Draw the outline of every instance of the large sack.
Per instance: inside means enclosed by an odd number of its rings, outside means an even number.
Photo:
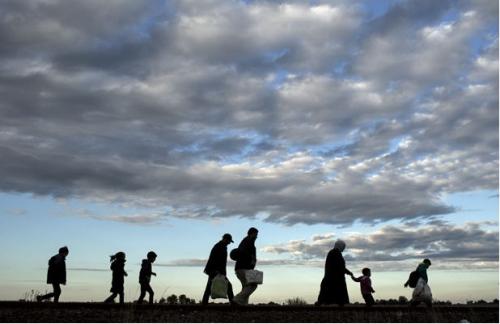
[[[211,289],[211,297],[212,299],[223,298],[227,298],[228,282],[225,276],[220,274],[215,276],[212,280]]]
[[[430,286],[426,283],[424,279],[420,278],[419,279],[415,288],[412,295],[414,301],[420,301],[424,302],[428,304],[432,303],[432,294]]]
[[[262,284],[263,282],[263,272],[258,270],[246,270],[245,273],[245,277],[247,284]]]

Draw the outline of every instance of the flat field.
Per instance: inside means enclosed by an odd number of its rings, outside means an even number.
[[[255,305],[243,307],[234,307],[218,304],[206,306],[196,305],[173,305],[157,304],[151,305],[87,303],[61,303],[57,304],[49,303],[23,302],[0,302],[0,322],[243,322],[247,323],[258,322],[427,322],[459,322],[463,320],[470,322],[484,322],[499,323],[499,310],[498,305],[466,305],[436,306],[429,308],[422,306],[411,308],[407,306],[377,305],[371,308],[366,308],[361,305],[351,305],[343,307],[333,306],[287,306]]]

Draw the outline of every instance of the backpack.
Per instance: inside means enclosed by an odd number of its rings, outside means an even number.
[[[239,252],[238,248],[234,248],[236,249],[231,250],[230,254],[230,258],[235,261],[238,261],[239,256]]]
[[[417,284],[418,280],[420,277],[419,273],[416,271],[412,271],[414,272],[411,272],[407,281],[405,284],[405,287],[408,286],[412,288],[415,288]]]

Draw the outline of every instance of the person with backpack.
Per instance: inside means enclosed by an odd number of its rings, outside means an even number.
[[[139,304],[141,304],[147,292],[149,295],[149,304],[153,304],[154,291],[152,289],[150,285],[151,275],[156,276],[156,272],[152,272],[152,263],[154,263],[157,257],[156,253],[152,251],[147,253],[147,259],[143,259],[139,276],[139,282],[141,286],[141,291],[140,296],[137,302]]]
[[[204,273],[208,275],[208,280],[203,296],[202,301],[202,305],[207,305],[209,300],[212,284],[213,279],[218,275],[222,275],[225,277],[227,285],[227,297],[232,305],[234,296],[231,284],[227,278],[226,274],[227,258],[227,246],[233,242],[231,234],[225,233],[220,241],[214,245],[210,253],[209,258],[205,267]]]
[[[408,287],[414,288],[412,295],[412,299],[410,302],[410,306],[417,306],[420,302],[424,302],[428,307],[432,307],[432,294],[428,281],[427,269],[431,266],[431,261],[428,259],[424,259],[422,263],[419,264],[415,271],[411,272],[408,280],[404,285],[404,287]]]
[[[345,265],[345,261],[342,254],[346,246],[345,242],[339,239],[335,243],[333,249],[329,251],[326,259],[324,277],[321,283],[319,296],[317,302],[314,304],[317,306],[335,304],[342,306],[349,303],[349,298],[345,278],[345,274],[352,276],[352,272],[347,269]]]
[[[421,278],[427,283],[428,281],[427,270],[430,266],[432,262],[428,259],[424,259],[422,263],[420,263],[415,271],[411,272],[409,278],[405,284],[404,283],[404,288],[409,286],[414,289],[417,284],[419,278]]]
[[[361,292],[362,296],[365,301],[367,307],[369,307],[375,304],[374,297],[373,299],[372,293],[375,293],[374,289],[373,289],[370,277],[371,277],[371,270],[368,268],[363,268],[362,271],[363,276],[357,278],[352,275],[351,273],[351,278],[356,282],[360,283]]]
[[[38,302],[54,297],[54,303],[58,303],[61,293],[61,289],[60,285],[66,285],[66,268],[65,259],[69,253],[69,249],[65,246],[59,249],[59,253],[50,258],[48,264],[47,283],[52,284],[53,292],[45,295],[36,297]]]
[[[256,263],[256,251],[255,242],[258,235],[258,230],[253,227],[247,231],[247,235],[241,242],[237,248],[235,270],[237,278],[241,281],[242,289],[233,299],[233,303],[237,305],[247,305],[251,294],[257,289],[257,283],[248,283],[246,277],[246,271],[255,269]],[[231,254],[235,251],[234,249]]]
[[[115,296],[119,295],[119,300],[120,304],[124,304],[124,277],[128,275],[124,268],[126,260],[126,256],[124,252],[118,252],[109,258],[111,263],[110,269],[112,270],[112,286],[110,292],[113,294],[107,298],[104,302],[107,303],[114,303]]]

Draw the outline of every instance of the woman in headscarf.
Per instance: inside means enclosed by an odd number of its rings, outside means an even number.
[[[316,305],[320,305],[337,304],[341,306],[349,303],[348,293],[344,274],[351,275],[353,274],[345,267],[345,261],[342,254],[346,246],[345,242],[341,240],[337,240],[334,245],[334,248],[328,252],[325,264],[325,274],[321,284],[320,291]]]

